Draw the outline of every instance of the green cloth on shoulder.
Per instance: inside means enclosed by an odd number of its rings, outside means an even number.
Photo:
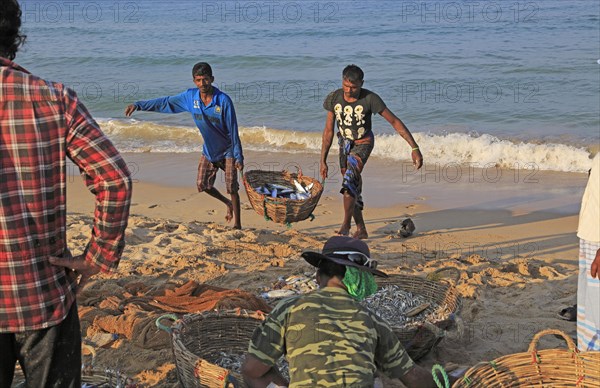
[[[369,272],[363,271],[353,267],[346,267],[345,275],[343,279],[343,283],[347,288],[349,294],[354,298],[360,302],[377,291],[377,285],[373,275]]]

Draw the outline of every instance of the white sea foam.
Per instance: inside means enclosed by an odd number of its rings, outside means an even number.
[[[450,133],[442,135],[420,133],[413,134],[421,149],[427,163],[451,164],[467,164],[474,167],[486,167],[493,165],[505,168],[525,168],[529,167],[541,170],[572,172],[586,172],[591,166],[590,151],[583,147],[557,143],[541,143],[503,140],[488,134],[474,136],[463,133]],[[189,126],[170,126],[147,121],[106,119],[99,122],[103,130],[122,152],[174,152],[178,153],[199,152],[202,148],[202,138],[196,128]],[[244,149],[256,151],[296,153],[311,153],[316,160],[320,152],[321,142],[321,133],[296,131],[258,127],[240,127],[240,135]],[[376,136],[373,156],[395,160],[410,160],[410,148],[401,136],[384,134]]]
[[[429,135],[415,132],[414,136],[427,162],[445,164],[453,163],[464,164],[469,164],[475,167],[482,167],[494,165],[503,168],[512,168],[517,169],[529,167],[544,170],[571,172],[585,172],[591,167],[590,152],[583,148],[579,148],[571,145],[552,143],[515,142],[508,140],[502,140],[488,134],[473,136],[463,133],[451,133],[443,135]],[[381,135],[376,138],[376,144],[373,154],[379,156],[399,160],[408,158],[409,149],[405,141],[397,135]]]

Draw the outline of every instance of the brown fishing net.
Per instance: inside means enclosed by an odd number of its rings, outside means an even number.
[[[159,349],[170,346],[170,338],[166,332],[158,329],[155,324],[157,318],[167,313],[185,314],[215,310],[229,310],[238,308],[242,309],[268,312],[272,309],[260,298],[247,292],[237,289],[227,289],[189,281],[183,285],[173,288],[166,286],[162,289],[148,288],[138,284],[126,286],[121,291],[122,298],[116,297],[114,292],[110,297],[98,298],[98,294],[79,297],[81,325],[90,335],[100,332],[116,334],[121,338],[126,338],[138,346],[148,349]]]

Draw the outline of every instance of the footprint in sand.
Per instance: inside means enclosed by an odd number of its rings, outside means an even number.
[[[166,247],[170,246],[172,241],[169,237],[165,236],[157,235],[152,242],[153,244],[154,245],[158,247]]]
[[[241,206],[242,209],[245,210],[251,210],[253,209],[251,205],[247,203],[243,203]]]
[[[418,205],[412,204],[405,207],[408,209],[415,209],[417,206]]]
[[[151,209],[156,207],[159,205],[156,204],[152,204],[154,205],[149,205],[151,206],[147,207]]]
[[[164,230],[165,230],[170,233],[171,233],[179,229],[180,227],[180,225],[178,224],[165,224],[164,226]]]
[[[329,210],[325,210],[321,213],[324,215],[328,215],[333,213],[333,212]]]
[[[435,259],[437,255],[437,252],[433,251],[431,252],[423,252],[422,254],[425,259]]]
[[[138,228],[143,229],[145,228],[150,229],[155,227],[159,224],[153,221],[149,221],[142,219],[140,220],[135,220],[133,221],[131,226],[135,226]]]
[[[427,199],[427,198],[422,196],[420,197],[415,197],[415,200],[419,200],[422,201]]]

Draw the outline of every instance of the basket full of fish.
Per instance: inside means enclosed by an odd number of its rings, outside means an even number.
[[[171,314],[164,315],[157,320],[157,326],[166,331],[171,335],[173,349],[180,385],[185,388],[245,388],[246,386],[241,375],[241,368],[250,339],[255,329],[266,317],[259,311],[241,310],[225,310],[188,314],[179,319]],[[285,373],[287,363],[282,359],[277,363]],[[170,327],[162,323],[167,319],[173,321]]]
[[[416,276],[402,275],[392,275],[388,278],[378,279],[378,292],[365,299],[362,303],[389,324],[413,360],[420,359],[436,346],[449,330],[462,323],[458,317],[461,303],[458,293],[453,285],[445,281],[438,281]],[[433,273],[435,274],[448,269],[444,268]]]
[[[250,170],[244,173],[243,178],[244,184],[248,198],[255,211],[266,219],[283,224],[288,224],[301,221],[311,217],[313,212],[317,205],[323,191],[323,185],[317,180],[304,175],[300,171],[296,174],[283,171]]]

